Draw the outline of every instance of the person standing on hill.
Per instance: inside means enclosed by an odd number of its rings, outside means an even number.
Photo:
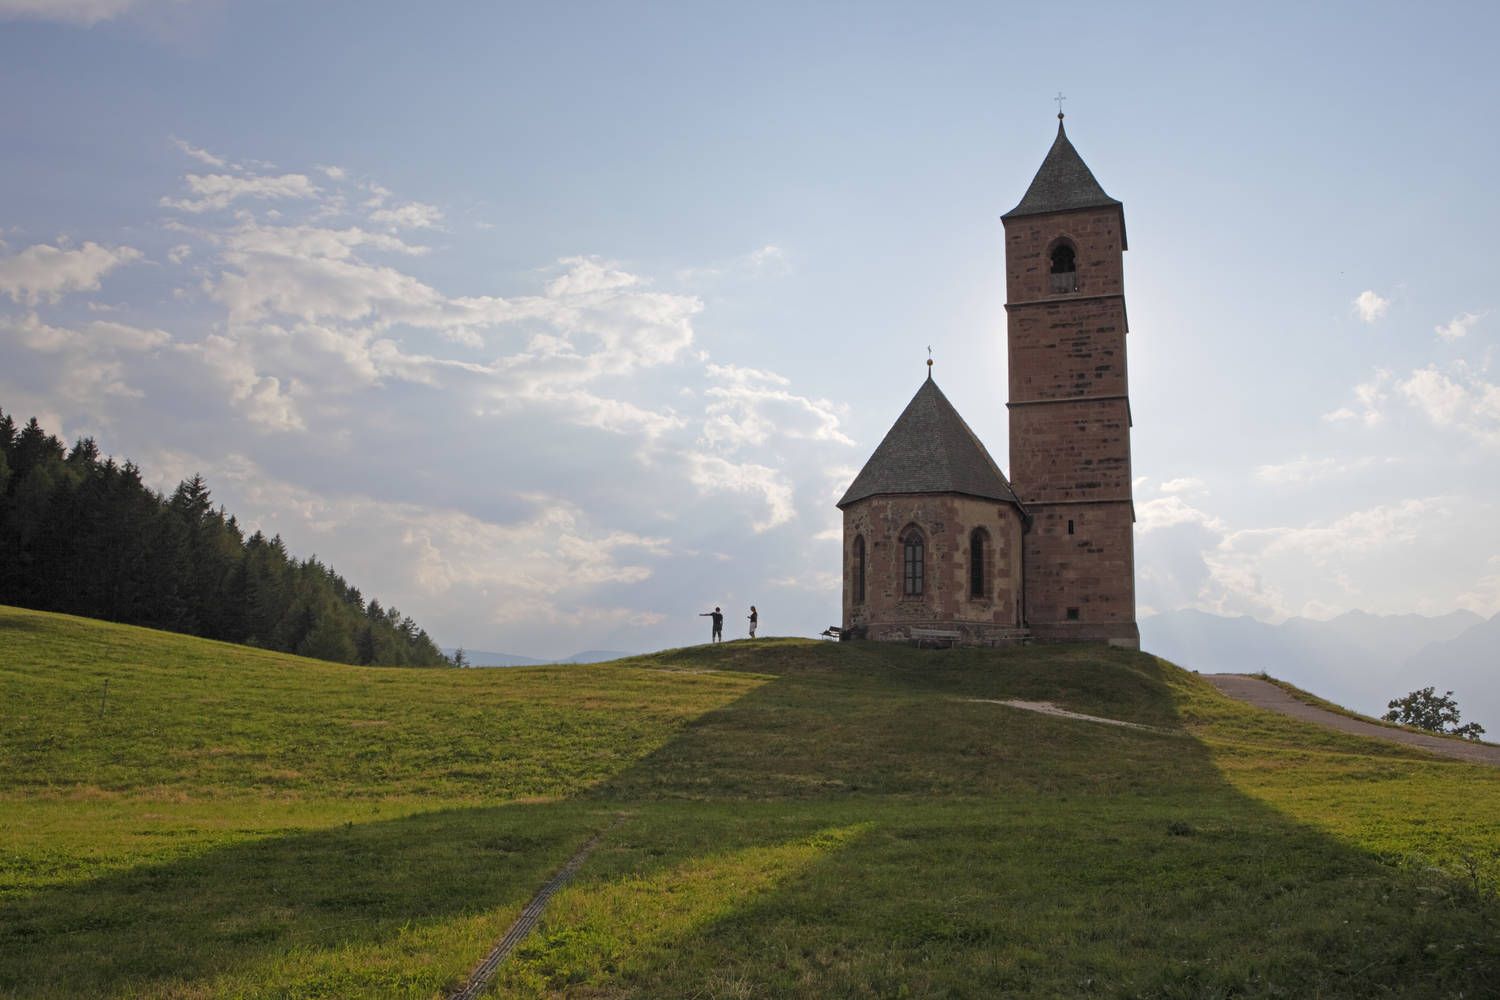
[[[750,613],[748,617],[749,625],[749,638],[754,639],[756,636],[756,631],[758,623],[758,613],[756,608],[753,604],[750,608]]]
[[[722,637],[723,615],[720,607],[716,606],[712,612],[700,613],[700,617],[706,616],[712,618],[712,642],[722,642]]]

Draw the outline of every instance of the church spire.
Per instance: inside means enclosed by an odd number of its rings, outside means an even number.
[[[1063,113],[1059,109],[1057,137],[1022,199],[1016,207],[1001,217],[1006,219],[1079,209],[1117,206],[1121,204],[1106,193],[1067,137],[1063,122]]]

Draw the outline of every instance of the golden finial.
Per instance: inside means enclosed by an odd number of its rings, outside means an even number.
[[[932,349],[930,345],[927,348],[929,357],[926,362],[928,369],[928,374],[929,380],[932,376],[932,368],[934,363],[932,357]]]

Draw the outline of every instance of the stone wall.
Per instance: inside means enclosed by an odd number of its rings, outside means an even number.
[[[1005,220],[1007,301],[1013,303],[1050,297],[1050,252],[1059,240],[1067,238],[1075,247],[1078,287],[1075,296],[1123,295],[1123,262],[1124,238],[1123,213],[1119,206],[1016,218]]]
[[[1026,566],[1025,613],[1033,633],[1038,640],[1119,638],[1138,646],[1135,613],[1133,550],[1133,518],[1130,503],[1082,503],[1051,505],[1029,510],[1033,521],[1024,537]]]
[[[1058,296],[1013,311],[1008,324],[1008,369],[1018,375],[1011,383],[1013,405],[1038,400],[1050,400],[1080,396],[1125,395],[1128,391],[1123,334],[1126,328],[1124,302],[1119,296],[1069,299]]]
[[[862,629],[871,639],[906,639],[912,626],[960,630],[966,644],[995,644],[1016,638],[1021,607],[1022,516],[1012,504],[953,494],[912,494],[872,497],[852,504],[844,510],[843,629]],[[902,532],[913,524],[924,534],[925,590],[919,599],[904,595]],[[970,595],[970,534],[981,526],[989,535],[984,595]],[[856,600],[855,538],[865,541],[865,600]]]
[[[1033,636],[1040,640],[1094,640],[1139,645],[1135,617],[1132,481],[1126,345],[1127,322],[1123,290],[1124,214],[1112,207],[1006,220],[1007,314],[1011,483],[1032,521],[1025,538],[1025,615]],[[1075,247],[1076,290],[1054,293],[1050,275],[1051,251],[1064,238]]]
[[[1010,454],[1012,485],[1028,510],[1046,502],[1092,500],[1130,500],[1133,491],[1129,436],[1130,420],[1127,399],[1116,398],[1061,401],[1031,406],[1014,406],[1010,411]]]

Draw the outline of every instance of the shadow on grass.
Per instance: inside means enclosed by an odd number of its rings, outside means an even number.
[[[38,622],[21,616],[0,614],[0,633],[17,632],[39,633],[45,631]]]
[[[887,649],[787,646],[773,665],[730,644],[721,651],[663,654],[660,663],[776,672],[777,679],[692,722],[667,744],[571,802],[449,810],[209,850],[193,857],[38,893],[0,906],[0,989],[18,997],[144,994],[427,996],[459,982],[544,879],[612,811],[631,813],[549,908],[540,930],[500,969],[499,995],[588,991],[654,996],[890,995],[1401,996],[1481,995],[1500,975],[1497,905],[1440,877],[1398,872],[1234,789],[1198,740],[1040,716],[967,698],[1051,700],[1090,714],[1174,727],[1166,669],[1148,657],[1068,651],[1028,656],[960,651],[915,659]]]
[[[1400,869],[1289,817],[1231,785],[1204,744],[1182,728],[1170,687],[1182,677],[1154,657],[1094,650],[1056,650],[1048,654],[942,653],[922,660],[873,648],[851,651],[789,650],[778,679],[693,722],[678,738],[588,794],[602,801],[630,802],[653,833],[590,869],[547,916],[537,937],[502,971],[501,995],[597,988],[637,995],[858,995],[1421,996],[1481,996],[1500,975],[1500,908],[1492,894],[1432,870]],[[697,868],[759,824],[759,843],[776,843],[832,824],[865,830],[790,875],[671,933],[639,934],[640,911],[610,900],[642,878],[673,886],[660,872]],[[1041,716],[968,698],[1050,700],[1092,714],[1176,729],[1169,736]],[[730,648],[718,656],[725,667],[739,659]],[[831,655],[844,656],[840,670],[826,669]]]
[[[46,891],[0,905],[0,993],[20,997],[172,993],[191,987],[202,991],[219,976],[276,965],[288,953],[353,948],[396,939],[417,927],[490,914],[490,919],[458,932],[457,954],[416,961],[378,989],[369,984],[355,994],[406,993],[423,996],[462,976],[518,909],[587,832],[608,822],[598,811],[547,804],[449,810],[256,841]],[[247,993],[256,994],[254,972]]]
[[[1207,801],[1079,797],[1068,803],[1020,803],[1011,811],[986,803],[924,804],[877,799],[837,804],[741,805],[665,803],[642,811],[638,822],[683,839],[663,854],[661,842],[620,851],[557,898],[535,937],[502,969],[496,995],[600,993],[643,996],[892,996],[1447,997],[1487,995],[1500,971],[1496,907],[1439,879],[1412,878],[1226,789]],[[735,875],[740,858],[722,847],[756,824],[778,830],[765,844],[789,844],[839,823],[862,832],[763,883]],[[727,887],[692,906],[699,883]]]

